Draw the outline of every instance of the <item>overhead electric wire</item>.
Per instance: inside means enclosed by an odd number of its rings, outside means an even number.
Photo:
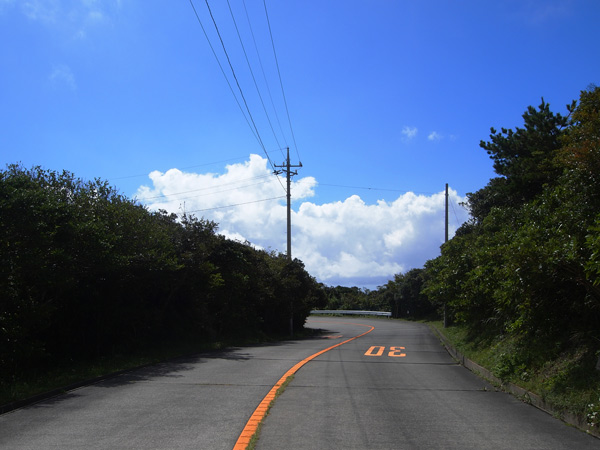
[[[257,136],[260,144],[274,172],[275,168],[271,161],[257,127],[250,110],[242,89],[240,85],[223,40],[217,24],[209,4],[208,0],[205,0],[206,5],[208,10],[217,34],[221,43],[222,48],[228,62],[231,71],[249,116]]]
[[[332,184],[322,183],[318,183],[319,186],[339,187],[344,188],[355,189],[370,190],[381,191],[398,192],[405,193],[412,192],[416,194],[434,194],[430,192],[419,192],[403,190],[373,187],[355,186],[344,185]]]
[[[261,137],[255,122],[253,118],[232,64],[227,51],[215,19],[209,4],[207,0],[205,2],[214,26],[220,41],[231,71],[249,116],[247,118],[229,81],[212,45],[200,18],[193,4],[193,0],[189,0],[198,21],[213,53],[225,78],[236,101],[255,137],[259,143],[274,173],[276,172],[275,167],[269,156]],[[276,177],[281,187],[285,192],[285,188],[280,178]],[[251,120],[252,125],[249,124]]]
[[[193,3],[193,0],[189,0],[195,15],[205,37],[222,73],[237,104],[240,110],[252,132],[255,137],[264,150],[264,146],[262,146],[262,142],[259,137],[255,132],[252,127],[248,118],[242,107],[234,90],[231,85],[230,81],[225,72],[207,33],[203,25],[199,15]]]
[[[298,148],[293,130],[286,98],[277,56],[271,27],[267,9],[266,0],[263,0],[263,3],[269,31],[274,57],[276,64],[279,80],[283,98],[292,138],[299,161],[300,159]]]
[[[179,198],[176,200],[183,200],[188,199],[208,196],[215,195],[247,188],[261,185],[266,184],[270,182],[275,182],[272,178],[271,180],[262,181],[262,182],[245,185],[231,188],[217,191],[215,192],[210,192],[202,194]]]
[[[271,174],[265,174],[267,175],[262,175],[254,177],[246,178],[214,186],[205,187],[187,191],[178,192],[170,194],[162,194],[157,196],[144,198],[147,200],[160,198],[184,194],[206,190],[211,189],[219,188],[221,187],[239,183],[244,181],[248,181],[271,177]]]
[[[461,224],[458,218],[456,210],[454,206],[454,203],[451,197],[450,198],[450,206],[452,207],[453,213],[454,214],[457,226],[458,227],[460,227]],[[461,204],[460,206],[464,207],[463,208],[463,209],[467,209]]]
[[[262,96],[251,65],[236,21],[229,0],[227,0],[227,3],[234,26],[241,46],[255,87],[262,106],[266,117],[276,142],[281,149],[281,145],[277,136],[274,129]]]
[[[273,163],[270,158],[247,101],[235,71],[224,41],[211,8],[208,0],[204,0],[230,69],[247,112],[245,113],[219,59],[192,0],[189,0],[191,6],[214,56],[221,70],[236,101],[255,137],[259,143],[279,183],[284,191],[288,194]],[[278,76],[291,134],[294,144],[296,153],[300,159],[298,148],[293,130],[286,97],[274,42],[273,35],[267,8],[266,1],[263,0],[263,4],[268,27],[270,40],[277,69]],[[247,62],[264,110],[268,121],[276,141],[280,145],[265,105],[249,61],[229,0],[227,3]],[[250,22],[245,2],[244,6],[249,23]],[[256,47],[256,41],[251,27],[250,27],[255,45]],[[266,77],[261,62],[261,66],[266,82]],[[285,139],[285,133],[282,133]],[[279,123],[281,130],[281,123]]]
[[[166,197],[170,197],[178,195],[181,195],[181,193],[167,194],[159,196],[153,198],[156,199],[164,198],[167,200],[185,200],[189,199],[221,194],[227,192],[229,192],[247,188],[257,186],[271,182],[276,181],[272,179],[257,183],[249,184],[241,186],[220,190],[213,192],[208,192],[196,195],[191,195],[191,196],[171,198],[167,199]]]
[[[285,198],[285,196],[278,196],[280,197],[275,197],[264,199],[246,202],[235,204],[229,205],[210,208],[188,211],[185,213],[190,213],[207,211],[212,210],[221,209],[239,206],[256,203],[268,201],[273,200],[277,200]]]
[[[269,96],[270,102],[282,136],[287,145],[287,141],[285,132],[283,130],[277,109],[274,102],[272,94],[266,75],[256,40],[254,32],[250,18],[247,9],[245,0],[242,1],[246,17],[252,38],[254,46],[265,85]],[[284,158],[283,149],[281,149]]]
[[[213,165],[225,163],[233,161],[245,160],[249,155],[241,156],[218,161],[210,162],[177,168],[174,169],[183,170],[190,169],[199,167],[203,167]],[[110,177],[109,180],[117,180],[133,178],[144,177],[148,177],[148,172],[143,174],[132,175],[128,175],[117,177]],[[275,150],[268,152],[271,153],[280,152],[280,149],[277,150]]]

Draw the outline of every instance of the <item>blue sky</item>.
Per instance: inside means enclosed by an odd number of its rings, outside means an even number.
[[[443,238],[443,190],[446,182],[451,186],[451,233],[468,217],[459,203],[494,176],[491,162],[478,143],[489,138],[489,128],[520,126],[527,105],[538,105],[542,96],[559,113],[591,83],[600,84],[600,2],[594,0],[418,1],[291,0],[266,2],[288,109],[283,100],[262,0],[229,1],[267,113],[266,117],[225,0],[208,1],[262,143],[243,115],[211,50],[189,0],[0,0],[0,163],[68,170],[85,179],[104,178],[128,197],[134,197],[152,209],[161,207],[178,214],[185,210],[218,222],[221,233],[267,249],[285,251],[285,181],[270,175],[272,164],[283,164],[283,147],[290,147],[292,163],[303,162],[293,183],[293,255],[303,260],[309,272],[322,282],[371,288],[438,255]],[[237,90],[204,0],[192,1],[233,89]]]

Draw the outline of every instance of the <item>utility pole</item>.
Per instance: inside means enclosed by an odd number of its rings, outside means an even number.
[[[273,173],[278,174],[285,173],[286,175],[287,187],[286,191],[287,203],[287,258],[292,262],[291,243],[291,176],[299,174],[295,171],[292,171],[291,168],[295,168],[302,167],[302,163],[300,161],[298,165],[291,165],[289,155],[289,146],[287,149],[287,158],[285,163],[281,165],[274,165],[275,167],[282,168],[282,170],[277,170]]]
[[[297,175],[297,171],[292,171],[292,168],[303,167],[300,161],[298,165],[291,165],[289,155],[289,146],[287,149],[287,155],[286,162],[281,165],[276,165],[274,166],[283,169],[274,171],[275,174],[280,174],[284,172],[286,173],[286,177],[287,187],[286,191],[287,203],[287,258],[291,263],[292,259],[291,246],[291,176]],[[290,299],[290,336],[294,337],[293,315],[294,307],[293,303]]]
[[[445,188],[445,241],[443,242],[447,243],[448,241],[448,218],[449,214],[448,207],[449,200],[448,187],[448,183],[446,183]],[[448,299],[447,298],[444,304],[444,308],[443,327],[447,328],[448,324],[447,313],[447,303]]]
[[[446,183],[445,188],[445,239],[444,243],[448,242],[448,230],[449,212],[448,208],[449,204],[449,196],[448,183]]]

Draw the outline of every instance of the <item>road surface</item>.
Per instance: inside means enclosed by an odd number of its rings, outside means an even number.
[[[504,393],[497,392],[488,384],[454,362],[425,325],[382,319],[341,318],[309,318],[309,326],[328,330],[322,337],[202,354],[142,369],[61,395],[0,416],[0,449],[232,449],[255,409],[284,374],[299,362],[375,327],[368,334],[336,347],[306,362],[297,372],[264,421],[257,449],[530,449],[600,449],[599,441]]]

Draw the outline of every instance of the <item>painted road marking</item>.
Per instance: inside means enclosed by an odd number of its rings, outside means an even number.
[[[382,356],[385,350],[385,346],[372,346],[363,354],[366,356]],[[389,357],[406,357],[406,354],[404,353],[405,347],[390,347],[390,350],[388,354]]]
[[[371,346],[364,355],[367,356],[381,356],[383,353],[385,349],[385,347],[381,346]],[[377,349],[376,351],[374,350]]]
[[[405,350],[405,347],[390,347],[390,351],[388,354],[389,357],[404,357],[407,355],[401,351]]]
[[[294,374],[305,364],[315,358],[333,349],[367,334],[374,330],[374,326],[354,323],[350,324],[371,328],[367,331],[358,335],[320,351],[304,359],[296,364],[283,375],[264,398],[251,416],[239,437],[233,449],[234,450],[246,450],[252,438],[257,431],[259,425],[265,417],[270,404],[275,398],[277,390],[283,385],[287,378]],[[330,322],[320,321],[320,323],[332,323]]]

